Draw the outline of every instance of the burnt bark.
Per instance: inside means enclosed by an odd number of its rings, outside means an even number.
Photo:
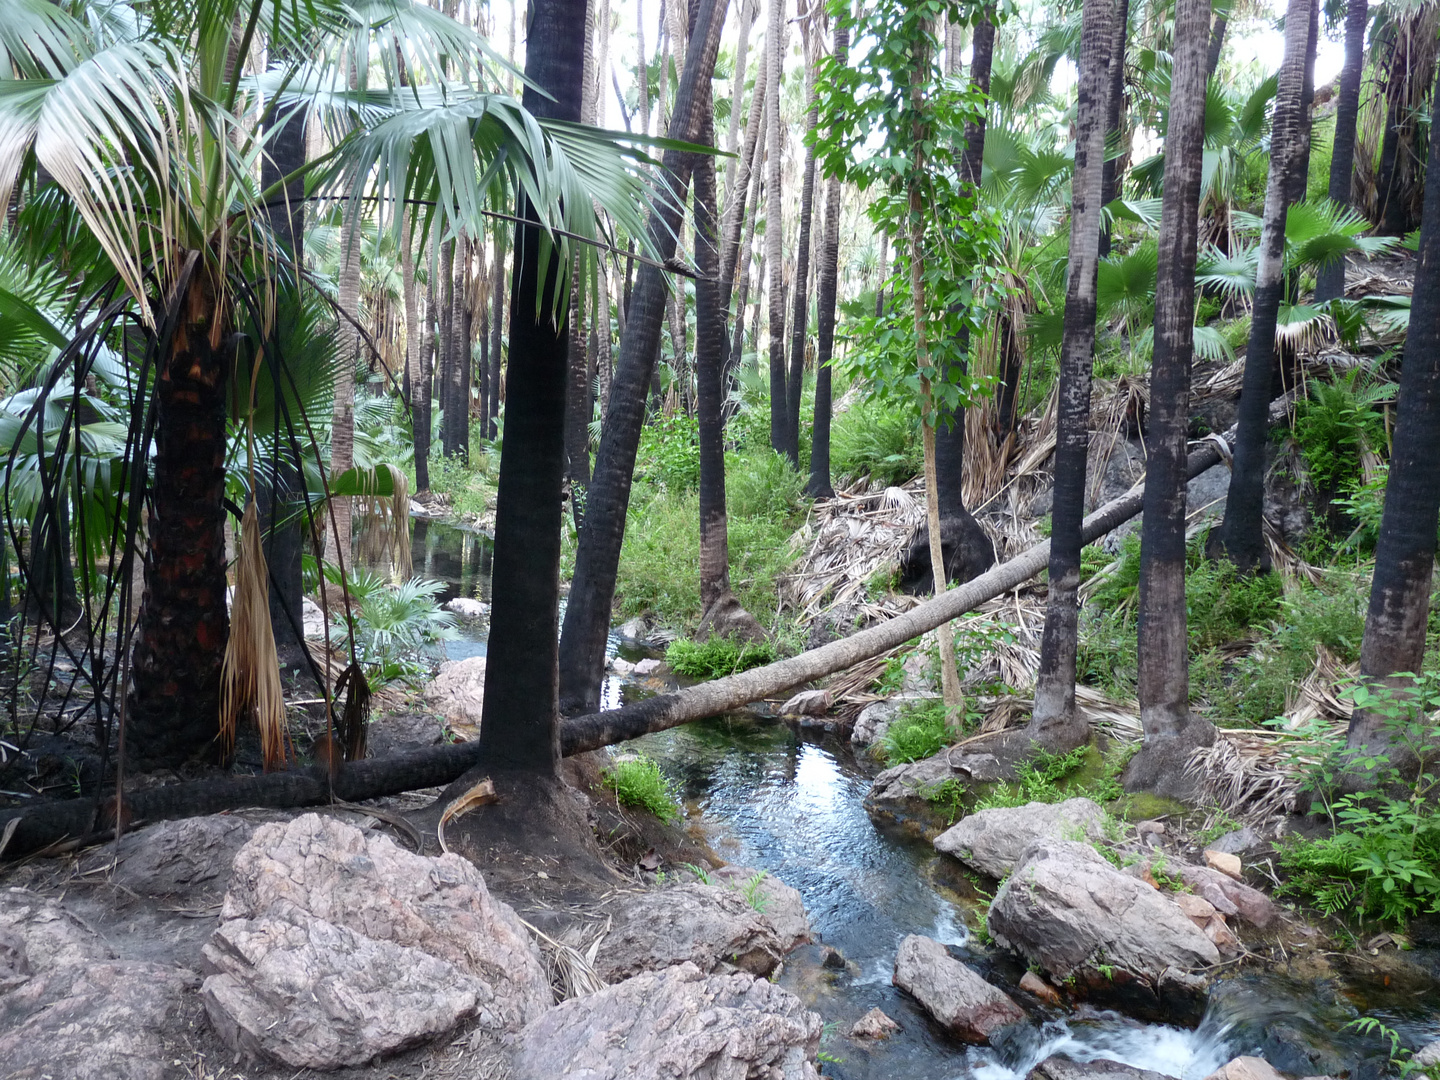
[[[769,0],[766,45],[768,66],[766,88],[766,259],[770,269],[768,289],[769,331],[770,442],[774,452],[786,454],[788,445],[788,386],[785,345],[785,296],[783,268],[781,166],[783,124],[780,112],[780,95],[783,66],[785,23],[784,16],[785,0]]]
[[[802,170],[802,184],[799,211],[795,271],[792,294],[790,360],[787,382],[786,454],[794,468],[799,469],[799,435],[808,324],[809,298],[808,289],[816,180],[815,149],[807,145]],[[818,103],[815,92],[814,61],[810,54],[810,44],[807,39],[805,51],[807,60],[807,101],[806,132],[812,132],[818,124]],[[802,23],[802,32],[807,24]]]
[[[1352,184],[1360,94],[1364,60],[1364,40],[1368,17],[1368,0],[1348,0],[1345,25],[1345,58],[1340,78],[1328,195],[1332,202],[1348,207],[1352,204]],[[1346,259],[1342,256],[1320,268],[1317,277],[1315,299],[1321,302],[1343,297],[1345,285]]]
[[[1286,18],[1284,59],[1279,76],[1272,130],[1270,167],[1263,215],[1260,251],[1238,417],[1238,432],[1229,494],[1221,527],[1210,535],[1210,556],[1226,555],[1241,571],[1250,572],[1262,567],[1266,560],[1262,529],[1264,462],[1268,407],[1277,366],[1275,334],[1279,306],[1284,292],[1283,269],[1284,236],[1292,174],[1297,165],[1311,0],[1290,0]]]
[[[1101,211],[1101,189],[1109,76],[1109,54],[1113,36],[1114,0],[1085,0],[1082,17],[1069,265],[1060,367],[1048,597],[1030,736],[1047,747],[1068,748],[1084,742],[1088,730],[1075,711],[1075,676],[1082,519],[1087,462]]]
[[[645,395],[653,373],[665,314],[667,286],[663,271],[649,264],[638,267],[611,388],[611,394],[587,502],[585,526],[580,535],[560,646],[560,702],[566,713],[598,708],[607,640],[634,465],[645,414]],[[697,36],[689,51],[672,118],[669,137],[693,142],[700,128],[700,83],[710,80],[724,18],[723,0],[701,0],[691,28]],[[667,149],[662,166],[673,197],[652,216],[650,227],[653,246],[662,260],[673,256],[683,194],[694,164],[690,155]]]
[[[1112,157],[1109,144],[1119,140],[1125,119],[1125,66],[1128,35],[1129,0],[1117,0],[1117,13],[1113,29],[1110,60],[1109,85],[1106,109],[1107,148],[1102,172],[1101,191],[1102,205],[1107,205],[1119,195],[1119,167],[1122,163],[1119,157]],[[1106,220],[1102,225],[1099,253],[1101,257],[1107,257],[1111,250],[1111,226]]]

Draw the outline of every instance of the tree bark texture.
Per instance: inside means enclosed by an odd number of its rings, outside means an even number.
[[[1352,204],[1352,184],[1360,94],[1364,62],[1364,41],[1368,18],[1368,0],[1349,0],[1346,11],[1344,48],[1345,57],[1340,78],[1328,195],[1331,201],[1347,207]],[[1317,277],[1315,299],[1321,302],[1344,297],[1346,261],[1343,256],[1320,268]]]
[[[1400,673],[1420,673],[1424,659],[1440,505],[1440,473],[1435,464],[1435,450],[1440,444],[1440,155],[1432,152],[1427,163],[1424,211],[1415,274],[1413,305],[1401,370],[1396,421],[1361,656],[1361,677],[1378,680]],[[1351,720],[1347,743],[1353,751],[1384,750],[1391,738],[1375,710],[1355,710]],[[1431,126],[1440,118],[1440,93],[1436,94]]]
[[[811,239],[816,181],[815,150],[807,145],[802,168],[802,182],[797,231],[796,258],[792,292],[790,360],[787,381],[786,455],[794,468],[799,469],[799,434],[809,310],[808,280],[810,271]],[[805,32],[806,80],[807,96],[806,133],[813,131],[818,122],[818,103],[815,92],[815,61],[809,31]]]
[[[1314,93],[1314,71],[1318,40],[1319,14],[1318,0],[1311,0],[1308,16],[1308,26],[1299,118],[1297,133],[1296,161],[1290,173],[1288,203],[1293,204],[1304,201],[1307,193],[1311,142],[1311,115]]]
[[[766,256],[770,271],[768,291],[769,323],[770,441],[774,452],[786,454],[788,445],[787,421],[788,391],[785,345],[785,308],[784,301],[782,195],[781,181],[784,124],[781,113],[781,81],[783,74],[785,22],[784,18],[785,0],[768,0],[766,110]]]
[[[1092,365],[1095,335],[1096,301],[1106,109],[1109,87],[1109,54],[1113,37],[1114,0],[1085,0],[1082,16],[1069,264],[1060,365],[1048,597],[1031,728],[1032,737],[1047,746],[1068,748],[1083,742],[1087,731],[1075,711],[1075,671],[1078,625],[1078,596],[1083,508],[1088,453]]]
[[[1189,721],[1188,643],[1186,613],[1186,451],[1193,342],[1198,213],[1203,155],[1209,10],[1207,0],[1178,0],[1164,171],[1161,234],[1167,238],[1159,253],[1142,530],[1138,620],[1139,696],[1145,738],[1177,734]]]
[[[328,475],[335,476],[353,466],[355,371],[363,345],[357,329],[360,319],[361,253],[362,249],[361,226],[362,204],[358,198],[350,198],[346,200],[342,223],[341,249],[342,256],[337,285],[337,305],[348,318],[342,318],[338,329],[340,345],[337,354],[329,470]],[[350,564],[352,501],[348,496],[330,499],[330,522],[324,538],[326,558],[347,568]]]
[[[489,423],[486,437],[494,441],[499,435],[499,416],[502,369],[502,338],[506,297],[505,278],[506,233],[497,230],[495,268],[493,279],[491,330],[491,358],[488,376],[489,412]]]
[[[1262,522],[1267,410],[1277,361],[1275,330],[1283,289],[1283,258],[1289,179],[1297,162],[1311,0],[1290,0],[1286,16],[1285,55],[1279,75],[1271,142],[1272,149],[1263,216],[1259,258],[1238,417],[1238,433],[1230,489],[1217,541],[1212,533],[1212,554],[1224,554],[1243,572],[1255,571],[1265,560]]]
[[[645,396],[654,371],[666,306],[667,285],[663,270],[647,263],[638,269],[616,367],[587,503],[585,526],[580,535],[561,641],[560,705],[567,713],[597,708],[633,470],[645,414]],[[678,93],[669,137],[693,142],[700,130],[700,83],[710,80],[724,19],[724,0],[701,0],[693,25],[703,47],[692,47]],[[674,198],[653,215],[650,225],[652,245],[662,261],[673,256],[683,194],[693,166],[690,156],[667,149],[662,166]]]
[[[416,346],[419,352],[418,382],[412,385],[412,423],[414,432],[416,481],[417,491],[429,491],[428,462],[432,438],[434,360],[438,345],[438,311],[435,262],[432,258],[430,280],[427,287],[421,336]]]
[[[562,310],[551,315],[565,278],[558,252],[551,250],[543,295],[540,288],[540,228],[534,224],[517,225],[510,311],[511,360],[507,390],[507,413],[497,492],[490,638],[479,751],[489,765],[553,774],[558,764],[557,655],[561,506],[564,471],[564,419],[569,326]],[[580,120],[585,43],[573,30],[585,21],[586,0],[532,0],[529,19],[523,106],[539,118]],[[533,223],[536,214],[526,199],[521,216]]]
[[[141,768],[172,767],[197,759],[219,760],[221,753],[217,740],[220,674],[228,635],[223,499],[225,482],[227,380],[230,370],[230,313],[202,255],[195,253],[193,271],[182,278],[177,323],[156,379],[155,454],[149,504],[148,541],[144,567],[145,589],[141,603],[131,667],[125,738],[127,759]]]
[[[1125,119],[1125,66],[1128,37],[1129,0],[1116,0],[1117,8],[1111,45],[1108,95],[1106,107],[1106,131],[1107,147],[1102,171],[1101,194],[1102,205],[1107,205],[1118,196],[1121,159],[1111,156],[1109,143],[1120,138]],[[1102,258],[1109,256],[1111,249],[1111,227],[1105,222],[1102,226],[1099,253]]]

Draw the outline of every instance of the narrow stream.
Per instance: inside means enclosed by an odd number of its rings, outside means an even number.
[[[1108,1058],[1184,1080],[1201,1080],[1237,1054],[1254,1053],[1289,1074],[1371,1080],[1387,1067],[1380,1042],[1345,1027],[1363,1012],[1389,1023],[1413,1047],[1440,1038],[1440,1002],[1418,996],[1328,982],[1298,982],[1278,973],[1244,974],[1216,984],[1205,1020],[1194,1030],[1134,1021],[1109,1011],[1031,1012],[1031,1023],[1011,1029],[998,1047],[966,1048],[949,1039],[890,980],[896,946],[905,935],[918,932],[948,944],[980,971],[1012,985],[1022,969],[974,941],[968,929],[986,899],[927,842],[879,827],[862,806],[871,778],[846,746],[830,738],[798,737],[784,725],[741,714],[694,723],[631,743],[658,761],[683,795],[689,827],[702,833],[722,859],[771,872],[800,891],[817,937],[845,954],[844,972],[823,969],[815,946],[791,954],[780,980],[827,1020],[825,1075],[856,1080],[903,1077],[907,1080],[1018,1080],[1051,1053],[1081,1061]],[[413,545],[415,573],[447,582],[443,601],[460,595],[489,601],[490,541],[486,536],[434,522],[416,522]],[[866,1047],[842,1036],[856,1019],[876,1005],[902,1025],[899,1035]],[[446,646],[450,659],[484,654],[487,627],[483,621],[462,624],[462,638]],[[606,708],[641,690],[610,676],[605,691]],[[612,633],[612,656],[621,641]]]

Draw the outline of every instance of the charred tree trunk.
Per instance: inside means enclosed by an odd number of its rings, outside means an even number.
[[[1381,682],[1399,673],[1420,673],[1424,659],[1440,503],[1440,475],[1434,463],[1435,447],[1440,444],[1440,156],[1433,148],[1426,167],[1425,200],[1415,277],[1413,306],[1401,371],[1396,422],[1361,657],[1361,676]],[[1347,740],[1349,750],[1359,756],[1391,752],[1392,763],[1406,770],[1415,766],[1414,760],[1395,760],[1392,739],[1381,714],[1373,710],[1356,710],[1352,717]],[[1432,132],[1440,115],[1440,96],[1437,92],[1432,113]]]
[[[770,445],[776,453],[786,454],[788,447],[788,385],[785,348],[785,319],[783,266],[781,169],[783,148],[780,92],[783,69],[785,22],[784,17],[785,0],[768,0],[766,108],[766,256],[770,269],[768,295],[769,319]]]
[[[502,373],[502,335],[504,323],[503,316],[505,309],[505,273],[506,236],[504,232],[497,231],[495,268],[493,278],[491,329],[491,355],[487,392],[489,396],[489,422],[486,435],[490,440],[498,439],[501,377]]]
[[[807,146],[802,169],[802,184],[799,211],[794,286],[792,292],[790,362],[787,383],[786,454],[794,468],[799,469],[799,435],[808,323],[810,258],[816,176],[815,152],[813,146]],[[805,40],[807,100],[806,132],[812,132],[818,123],[818,103],[815,92],[815,59],[812,53],[808,23],[802,21],[802,34]]]
[[[1215,76],[1222,53],[1228,22],[1228,14],[1222,11],[1216,13],[1210,34],[1207,57],[1207,78]]]
[[[607,639],[634,464],[644,420],[645,394],[653,373],[665,313],[667,284],[662,270],[647,264],[638,269],[588,497],[585,528],[581,531],[561,642],[561,706],[567,713],[598,707]],[[700,86],[711,78],[723,20],[723,0],[701,0],[691,27],[697,38],[687,57],[669,135],[692,142],[700,129]],[[655,213],[650,224],[653,243],[662,260],[674,255],[679,210],[672,204]],[[688,156],[667,149],[662,163],[677,204],[692,167]]]
[[[1189,702],[1186,578],[1187,440],[1193,339],[1198,213],[1203,158],[1206,93],[1207,0],[1178,0],[1164,175],[1161,235],[1169,237],[1159,256],[1144,499],[1138,614],[1139,698],[1145,745],[1130,765],[1128,778],[1147,789],[1182,779],[1186,756],[1196,744],[1213,741],[1214,731],[1207,723],[1190,719]]]
[[[1332,201],[1348,208],[1352,202],[1352,184],[1360,94],[1364,61],[1364,41],[1368,18],[1368,0],[1348,0],[1345,25],[1345,59],[1340,78],[1328,195]],[[1318,270],[1315,299],[1320,302],[1343,297],[1345,288],[1346,259],[1343,255]]]
[[[145,579],[131,668],[125,740],[127,758],[141,768],[174,767],[195,760],[219,761],[218,720],[220,675],[228,634],[223,501],[227,436],[226,386],[230,368],[231,314],[202,254],[196,251],[181,278],[183,293],[169,349],[157,372],[154,474],[150,489]]]
[[[1263,217],[1259,259],[1239,411],[1237,440],[1229,495],[1221,528],[1211,534],[1211,557],[1225,554],[1241,571],[1253,572],[1266,562],[1262,528],[1264,465],[1268,410],[1276,366],[1275,329],[1284,286],[1283,275],[1284,236],[1292,174],[1297,164],[1311,1],[1290,0],[1286,18],[1284,59],[1279,76],[1271,143],[1272,150]]]
[[[1125,120],[1125,65],[1128,34],[1129,0],[1117,0],[1117,10],[1111,45],[1109,84],[1106,110],[1107,144],[1102,174],[1101,193],[1102,205],[1108,206],[1119,194],[1119,168],[1121,160],[1111,155],[1109,143],[1113,140],[1119,140]],[[1108,222],[1103,222],[1099,252],[1101,258],[1109,256],[1111,249],[1111,229]]]
[[[566,282],[558,252],[552,248],[541,291],[541,233],[538,224],[517,225],[510,313],[512,354],[507,391],[507,414],[498,485],[493,563],[491,627],[479,750],[485,762],[495,767],[555,775],[560,757],[557,688],[557,650],[566,385],[569,323],[551,318]],[[581,112],[585,43],[574,31],[586,20],[586,0],[531,0],[523,106],[537,117],[579,122]],[[522,202],[522,216],[532,223],[538,220],[527,199]]]
[[[434,262],[427,290],[421,339],[416,345],[419,351],[418,380],[412,388],[412,418],[417,491],[428,491],[428,461],[431,445],[433,403],[432,392],[434,362],[438,333]]]
[[[1083,8],[1068,279],[1060,370],[1048,597],[1031,729],[1032,739],[1048,747],[1067,749],[1085,742],[1087,727],[1074,708],[1081,536],[1088,451],[1092,365],[1095,334],[1101,186],[1109,78],[1109,52],[1113,38],[1114,0],[1086,0]]]

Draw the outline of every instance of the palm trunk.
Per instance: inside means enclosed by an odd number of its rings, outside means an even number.
[[[1128,39],[1129,0],[1117,0],[1118,10],[1114,25],[1111,46],[1109,84],[1106,112],[1107,141],[1119,138],[1125,121],[1125,109],[1124,105],[1126,48]],[[1119,195],[1119,173],[1120,159],[1111,157],[1107,149],[1102,174],[1101,197],[1102,205],[1107,205]],[[1111,254],[1111,229],[1106,223],[1102,228],[1099,253],[1102,258]]]
[[[504,232],[497,231],[495,269],[493,280],[491,330],[491,355],[487,392],[489,396],[489,424],[486,434],[488,439],[495,440],[499,435],[499,415],[502,366],[502,350],[503,314],[505,310],[505,273],[506,237]]]
[[[1145,744],[1131,771],[1138,777],[1149,772],[1150,758],[1167,770],[1175,756],[1166,750],[1191,722],[1189,711],[1188,650],[1186,595],[1186,452],[1193,340],[1198,211],[1202,168],[1206,90],[1206,55],[1209,16],[1207,0],[1180,0],[1177,10],[1164,176],[1161,235],[1170,238],[1161,248],[1158,267],[1153,357],[1151,378],[1139,593],[1139,699]]]
[[[338,475],[353,466],[355,370],[360,355],[361,341],[357,327],[360,321],[361,237],[361,203],[357,197],[346,200],[342,224],[342,260],[337,286],[337,303],[344,315],[339,328],[340,347],[338,351],[334,398],[329,475]],[[331,499],[330,507],[330,526],[325,535],[326,558],[331,562],[348,567],[350,563],[352,499],[342,496]]]
[[[1364,61],[1364,40],[1368,17],[1368,0],[1348,0],[1345,27],[1345,59],[1340,78],[1329,185],[1329,199],[1343,206],[1350,206],[1361,85]],[[1315,299],[1321,302],[1344,296],[1346,261],[1342,255],[1321,268],[1317,276]]]
[[[230,370],[231,313],[200,252],[192,274],[184,278],[179,320],[156,378],[155,452],[145,564],[145,581],[130,672],[130,694],[125,721],[128,759],[140,768],[174,767],[193,760],[221,760],[218,732],[220,674],[228,636],[224,526],[227,380]]]
[[[1211,555],[1225,554],[1241,571],[1252,572],[1265,563],[1262,521],[1267,415],[1276,364],[1275,330],[1283,289],[1283,248],[1291,177],[1298,158],[1302,103],[1311,0],[1290,0],[1286,18],[1284,61],[1279,75],[1271,142],[1272,153],[1264,207],[1259,259],[1239,410],[1237,442],[1225,512],[1218,538],[1212,533]]]
[[[434,360],[438,345],[438,312],[436,296],[436,275],[433,265],[426,296],[423,334],[417,345],[419,352],[418,381],[412,388],[412,418],[417,492],[429,490],[428,463],[431,446],[432,420],[432,392]]]
[[[567,393],[564,427],[564,437],[567,465],[566,473],[571,487],[572,518],[577,529],[581,527],[586,488],[590,478],[589,443],[588,423],[593,412],[586,340],[579,255],[577,253],[570,268],[571,292],[569,320],[572,331],[569,343]]]
[[[799,437],[801,402],[802,398],[809,296],[807,287],[810,270],[810,252],[816,178],[815,152],[813,146],[807,146],[803,163],[794,287],[792,296],[790,362],[787,384],[786,454],[794,468],[799,469]],[[805,39],[807,102],[806,132],[812,132],[818,123],[818,103],[815,93],[815,59],[812,53],[808,23],[801,23]]]
[[[785,0],[770,0],[767,32],[766,131],[767,173],[766,178],[766,254],[771,273],[768,290],[769,320],[770,444],[776,453],[786,454],[788,443],[788,387],[785,350],[785,322],[782,231],[782,190],[781,183],[783,123],[780,108],[780,94],[783,69],[785,23],[784,16]]]
[[[441,284],[441,307],[439,315],[439,338],[437,370],[435,374],[436,396],[440,402],[442,454],[447,458],[453,455],[454,435],[453,429],[454,415],[452,385],[457,343],[455,329],[456,300],[455,277],[457,239],[442,244],[440,264]]]
[[[1068,278],[1060,370],[1049,570],[1049,592],[1030,733],[1034,740],[1049,747],[1066,749],[1083,743],[1087,734],[1085,721],[1075,713],[1075,687],[1081,535],[1089,437],[1091,381],[1096,315],[1096,292],[1106,111],[1109,82],[1109,53],[1113,37],[1114,0],[1085,0],[1082,20]]]
[[[758,73],[745,130],[744,148],[734,191],[726,203],[722,223],[721,266],[721,303],[728,311],[732,296],[735,277],[746,266],[756,218],[758,214],[760,159],[764,149],[759,136],[765,124],[765,91],[767,68],[763,63]],[[740,252],[742,229],[746,232],[745,253]],[[754,198],[749,197],[752,186],[755,190]],[[743,302],[737,312],[743,313]],[[747,208],[753,211],[747,216]]]
[[[942,548],[950,549],[951,557],[946,560],[946,581],[972,577],[992,565],[994,560],[993,545],[964,503],[963,481],[966,429],[965,407],[961,406],[936,429],[936,467]],[[985,96],[989,93],[996,27],[988,16],[974,27],[970,83]],[[960,166],[963,179],[977,189],[980,181],[986,132],[986,120],[983,114],[976,120],[966,124],[964,134],[965,142]],[[966,372],[970,342],[968,327],[962,330],[959,340],[961,378]]]
[[[561,642],[560,700],[566,712],[598,707],[607,640],[634,465],[644,419],[646,390],[653,374],[665,312],[667,285],[663,271],[648,263],[638,269],[611,389],[611,396],[587,501],[585,528],[580,535]],[[724,0],[701,0],[692,26],[696,35],[678,91],[669,137],[693,142],[701,128],[701,84],[711,78],[724,19]],[[679,223],[679,209],[669,204],[651,215],[651,241],[662,260],[673,256]],[[694,165],[689,156],[667,149],[663,159],[663,172],[678,202]]]
[[[492,571],[495,584],[479,750],[487,764],[554,775],[558,767],[557,646],[566,387],[568,324],[550,317],[564,285],[563,263],[552,248],[541,292],[540,229],[536,224],[517,225],[510,316],[512,357],[506,393],[506,427],[500,464]],[[531,0],[524,105],[536,117],[580,121],[585,46],[573,29],[585,21],[586,0]],[[521,215],[530,222],[537,220],[528,199],[522,202]]]
[[[1318,40],[1319,13],[1318,0],[1311,0],[1308,18],[1308,28],[1301,96],[1300,120],[1297,135],[1296,161],[1290,175],[1289,203],[1293,204],[1305,201],[1307,191],[1311,142],[1311,114],[1314,92],[1314,70]]]
[[[1218,65],[1221,57],[1229,18],[1223,13],[1217,13],[1210,34],[1207,57],[1207,77],[1213,77],[1218,69]]]
[[[748,169],[750,154],[736,155],[740,137],[741,109],[744,92],[750,30],[758,15],[755,0],[741,0],[739,15],[738,39],[732,80],[730,125],[727,134],[726,151],[733,156],[727,159],[725,166],[725,180],[723,194],[726,218],[730,216],[730,206],[737,192],[743,193],[747,185]],[[753,105],[745,127],[746,145],[750,145],[751,126],[754,122],[755,109]],[[724,263],[724,252],[727,245],[722,242],[721,267],[722,276],[727,273]],[[762,84],[757,86],[755,96],[763,102]],[[728,300],[722,291],[722,303]],[[738,181],[736,174],[737,165],[740,171]]]
[[[1434,466],[1435,447],[1440,444],[1440,155],[1432,150],[1426,169],[1425,198],[1411,316],[1401,372],[1396,423],[1360,663],[1362,677],[1379,681],[1400,673],[1420,673],[1424,659],[1440,504],[1440,473]],[[1347,740],[1349,749],[1362,757],[1394,750],[1382,715],[1375,710],[1356,710],[1352,716]],[[1440,94],[1432,111],[1432,132],[1440,118]],[[1392,764],[1409,769],[1415,762],[1394,760]]]
[[[805,493],[813,498],[827,498],[835,496],[831,481],[830,450],[830,432],[832,416],[832,373],[830,364],[833,353],[838,277],[839,231],[842,189],[839,177],[832,177],[826,184],[823,239],[820,252],[817,291],[817,333],[816,384],[809,479]],[[836,64],[843,67],[848,60],[849,24],[841,17],[834,30],[834,52]]]

